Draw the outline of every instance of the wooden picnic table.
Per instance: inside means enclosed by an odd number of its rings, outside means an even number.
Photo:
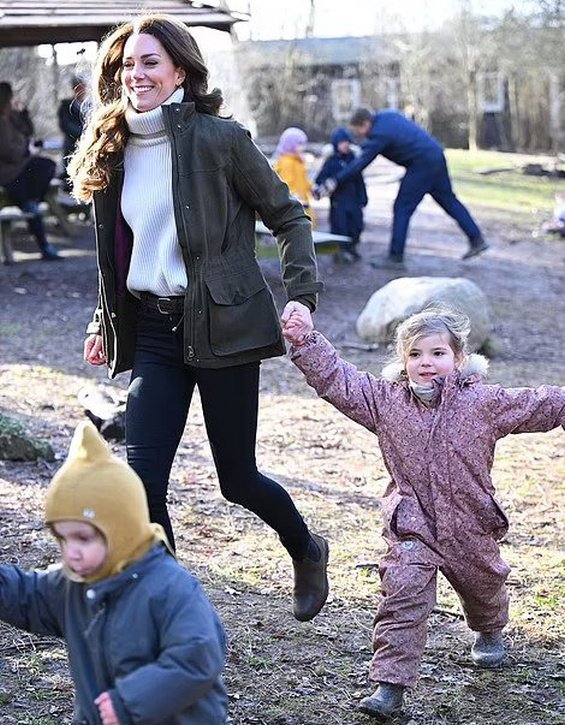
[[[62,181],[57,178],[53,178],[45,198],[42,211],[43,215],[50,215],[55,218],[64,236],[71,237],[73,233],[73,227],[69,220],[69,213],[82,213],[88,216],[89,210],[89,205],[84,205],[76,202],[68,195],[64,195],[61,191]],[[12,227],[14,223],[26,221],[30,218],[31,214],[24,212],[14,205],[4,190],[0,186],[0,256],[4,264],[12,264],[14,260],[13,249],[11,238]]]

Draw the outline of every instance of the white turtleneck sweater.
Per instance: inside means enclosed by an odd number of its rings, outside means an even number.
[[[188,280],[176,229],[173,206],[171,145],[166,134],[161,106],[143,113],[136,112],[130,104],[125,117],[131,134],[127,142],[124,159],[124,182],[121,198],[121,210],[124,218],[133,232],[133,249],[126,287],[134,294],[147,291],[159,296],[183,295],[187,289]],[[184,90],[180,87],[163,104],[182,103]]]

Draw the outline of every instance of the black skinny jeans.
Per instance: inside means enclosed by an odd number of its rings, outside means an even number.
[[[171,328],[179,322],[179,316],[164,315],[155,310],[144,309],[143,304],[139,314],[135,359],[128,395],[126,414],[126,445],[128,462],[141,478],[146,489],[151,520],[162,525],[174,546],[174,538],[166,503],[167,491],[172,463],[184,430],[195,385],[199,388],[206,428],[223,496],[253,512],[278,533],[282,543],[293,558],[300,559],[306,555],[310,538],[308,528],[285,489],[259,472],[256,465],[255,455],[259,386],[259,363],[216,369],[193,368],[184,364],[182,322],[174,332]]]

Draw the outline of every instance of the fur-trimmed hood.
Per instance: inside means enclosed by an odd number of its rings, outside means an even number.
[[[457,372],[459,379],[465,381],[471,378],[485,379],[488,374],[489,361],[485,356],[474,353],[467,356],[463,365]],[[399,362],[394,362],[385,366],[381,372],[381,377],[390,382],[402,382],[407,380],[403,364]]]

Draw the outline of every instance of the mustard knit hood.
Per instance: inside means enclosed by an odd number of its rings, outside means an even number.
[[[48,525],[63,521],[77,521],[90,524],[95,527],[104,535],[108,549],[108,555],[102,567],[93,574],[79,580],[91,583],[117,574],[130,564],[142,558],[156,542],[162,541],[173,553],[162,526],[150,522],[145,490],[140,479],[128,465],[113,455],[105,442],[90,422],[79,423],[75,431],[66,460],[53,478],[47,492],[45,515],[45,520]],[[78,576],[65,567],[65,571],[70,578],[76,581]]]

